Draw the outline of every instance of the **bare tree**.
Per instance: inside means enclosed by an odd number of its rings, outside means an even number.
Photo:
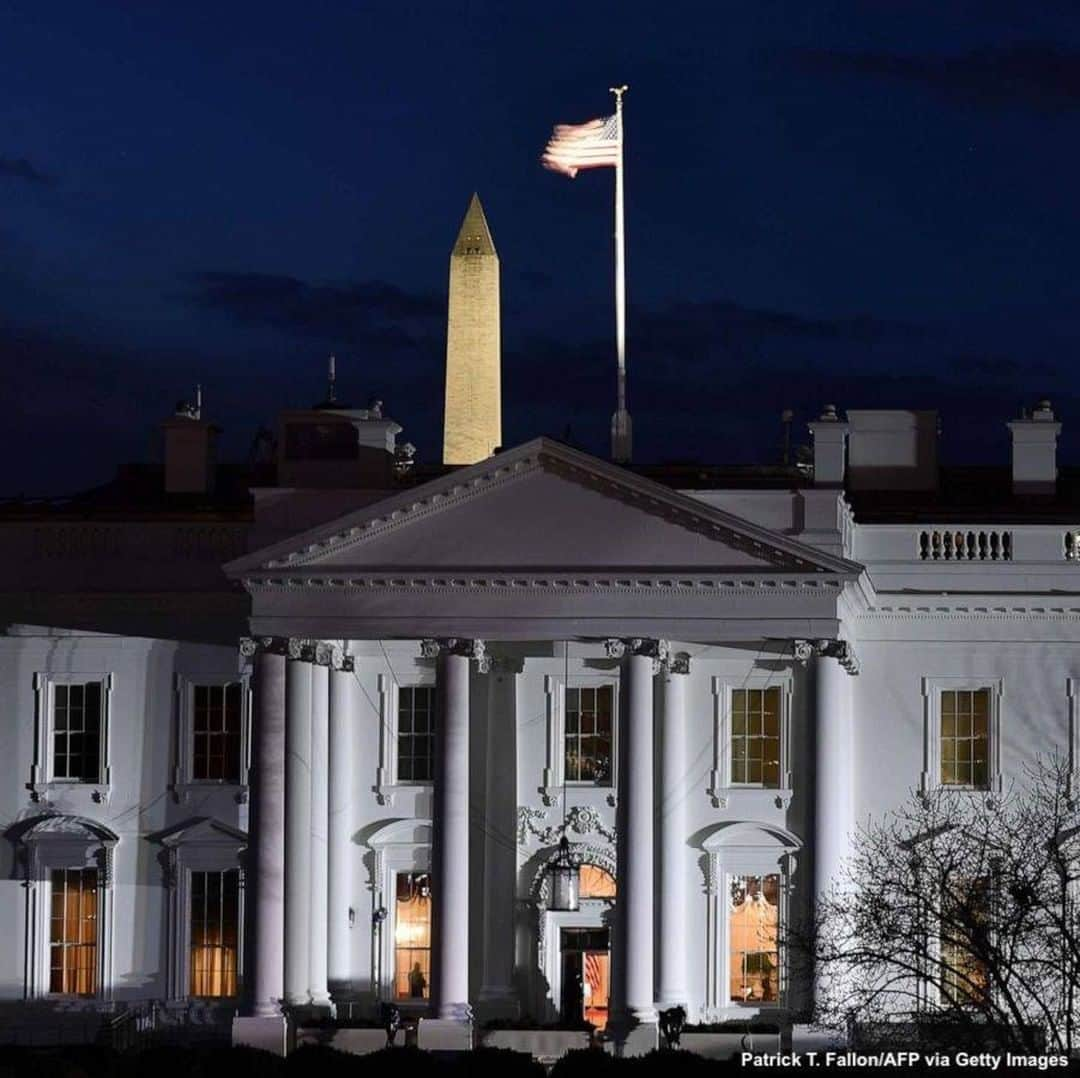
[[[868,1036],[887,1029],[887,1037],[955,1040],[967,1034],[983,1043],[991,1035],[1002,1050],[1071,1052],[1077,1045],[1077,1007],[1080,1002],[1080,806],[1067,764],[1056,757],[1033,764],[1014,787],[1001,796],[946,787],[914,795],[898,810],[858,829],[844,874],[818,902],[812,932],[791,933],[792,951],[812,963],[815,979],[815,1019],[826,1026],[845,1026]]]

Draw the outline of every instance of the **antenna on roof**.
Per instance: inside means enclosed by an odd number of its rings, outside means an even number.
[[[201,384],[197,384],[196,389],[195,414],[194,418],[201,420],[202,401],[202,391]]]
[[[327,399],[329,403],[334,403],[336,399],[335,383],[336,379],[336,358],[334,354],[330,354],[328,362],[328,394]]]

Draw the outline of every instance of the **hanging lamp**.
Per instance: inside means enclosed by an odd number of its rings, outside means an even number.
[[[579,910],[579,875],[578,868],[571,859],[568,839],[564,834],[560,840],[558,855],[549,867],[551,886],[551,910],[563,912],[573,912]]]

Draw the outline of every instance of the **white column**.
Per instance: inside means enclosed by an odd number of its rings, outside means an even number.
[[[290,657],[286,669],[285,862],[285,997],[290,1004],[309,1003],[311,907],[310,903],[311,835],[311,728],[312,664],[299,658]]]
[[[661,736],[660,830],[659,855],[659,1002],[662,1007],[686,1006],[689,1000],[686,978],[688,959],[686,951],[687,883],[689,875],[686,854],[686,808],[689,795],[686,746],[687,739],[686,687],[689,671],[689,658],[672,658],[665,666]]]
[[[328,848],[328,822],[329,674],[329,666],[320,664],[311,667],[312,677],[311,792],[310,847],[310,926],[309,987],[312,1003],[320,1007],[329,1007],[330,999],[327,988]]]
[[[480,998],[487,1016],[496,1017],[517,1014],[517,996],[513,984],[515,952],[514,926],[517,856],[516,812],[517,802],[517,676],[523,668],[520,660],[500,659],[487,683],[488,701],[485,751],[483,931],[483,971]]]
[[[616,1022],[632,1019],[640,1023],[654,1023],[657,1019],[654,1003],[653,874],[653,778],[653,685],[655,642],[631,641],[623,668],[626,681],[618,751],[618,795],[619,823],[617,840],[618,890],[614,963],[617,971]]]
[[[436,778],[434,790],[433,895],[434,903],[433,1006],[439,1019],[466,1020],[472,1018],[469,1003],[469,695],[470,661],[466,654],[443,649],[439,654],[437,688],[440,707],[437,721]]]
[[[349,914],[353,898],[351,890],[355,868],[354,855],[355,847],[351,840],[353,828],[353,778],[359,765],[357,753],[357,685],[350,657],[345,657],[343,669],[333,669],[330,674],[329,791],[328,984],[334,1000],[350,1000],[356,991],[350,980],[352,971]]]
[[[850,851],[850,840],[854,825],[853,808],[853,759],[852,678],[836,659],[822,655],[814,659],[816,677],[815,772],[814,885],[815,895],[828,890],[839,877],[843,863]]]
[[[250,824],[254,864],[247,876],[245,891],[247,922],[253,934],[250,1007],[254,1018],[280,1017],[283,996],[284,878],[285,693],[285,657],[260,649],[255,656],[255,694],[254,698],[252,799]]]

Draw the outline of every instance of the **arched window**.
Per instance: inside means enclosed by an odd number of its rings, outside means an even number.
[[[584,899],[600,898],[605,899],[616,897],[616,886],[614,877],[602,867],[588,863],[582,863],[579,868],[579,898]]]

